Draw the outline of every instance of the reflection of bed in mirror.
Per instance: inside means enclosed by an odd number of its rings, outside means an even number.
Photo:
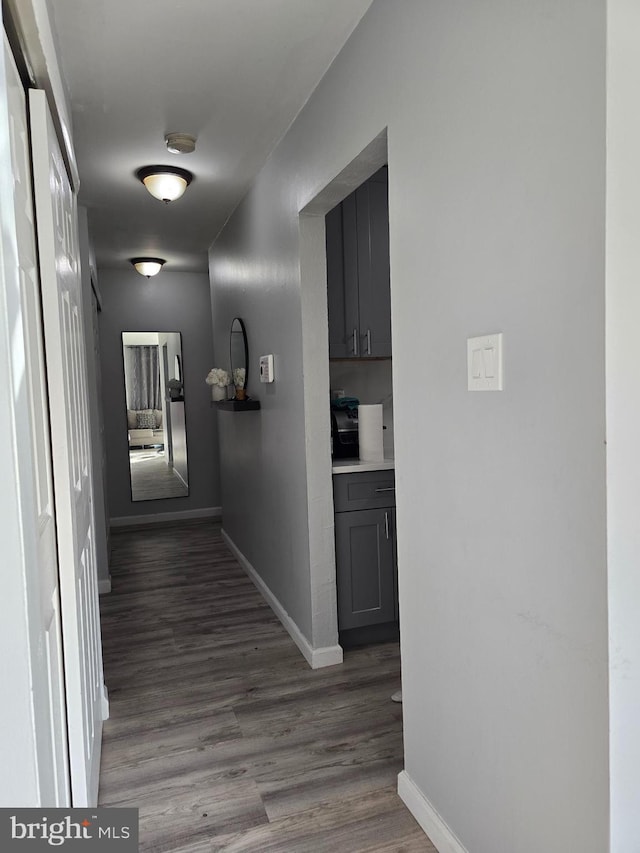
[[[181,337],[179,332],[122,332],[126,402],[127,410],[126,414],[132,501],[154,500],[188,496],[187,452],[183,381],[181,367]]]

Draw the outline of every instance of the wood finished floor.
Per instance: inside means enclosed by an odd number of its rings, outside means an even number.
[[[399,685],[399,651],[394,643],[346,652],[344,665],[312,671],[270,609],[224,545],[217,525],[201,522],[114,533],[112,540],[112,593],[101,598],[104,657],[111,716],[105,724],[99,800],[103,806],[134,806],[140,810],[140,850],[146,853],[334,853],[432,853],[436,851],[396,794],[397,774],[402,767],[402,708],[389,700]]]
[[[130,465],[132,500],[136,501],[151,500],[176,497],[183,497],[188,495],[188,489],[172,468],[167,466],[163,451],[142,449],[130,450]]]

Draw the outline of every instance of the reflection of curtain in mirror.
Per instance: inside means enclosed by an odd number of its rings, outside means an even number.
[[[158,346],[153,345],[124,346],[125,370],[125,379],[127,408],[132,410],[151,409],[161,409],[159,359]]]

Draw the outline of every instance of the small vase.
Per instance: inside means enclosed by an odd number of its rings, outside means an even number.
[[[218,401],[225,400],[227,397],[226,387],[218,385],[212,385],[211,387],[212,401]]]
[[[236,385],[235,394],[235,398],[238,400],[245,400],[246,398],[246,392],[244,387],[237,387]]]

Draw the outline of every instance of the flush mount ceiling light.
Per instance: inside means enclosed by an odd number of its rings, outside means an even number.
[[[166,146],[168,151],[175,154],[187,154],[191,153],[195,150],[196,142],[196,138],[186,133],[176,132],[166,134],[165,138]]]
[[[168,203],[181,197],[192,180],[194,175],[183,168],[160,166],[148,166],[140,169],[136,172],[136,176],[145,186],[151,195],[160,200]]]
[[[130,261],[138,273],[149,278],[156,275],[159,272],[166,261],[163,259],[147,257],[132,258]]]

